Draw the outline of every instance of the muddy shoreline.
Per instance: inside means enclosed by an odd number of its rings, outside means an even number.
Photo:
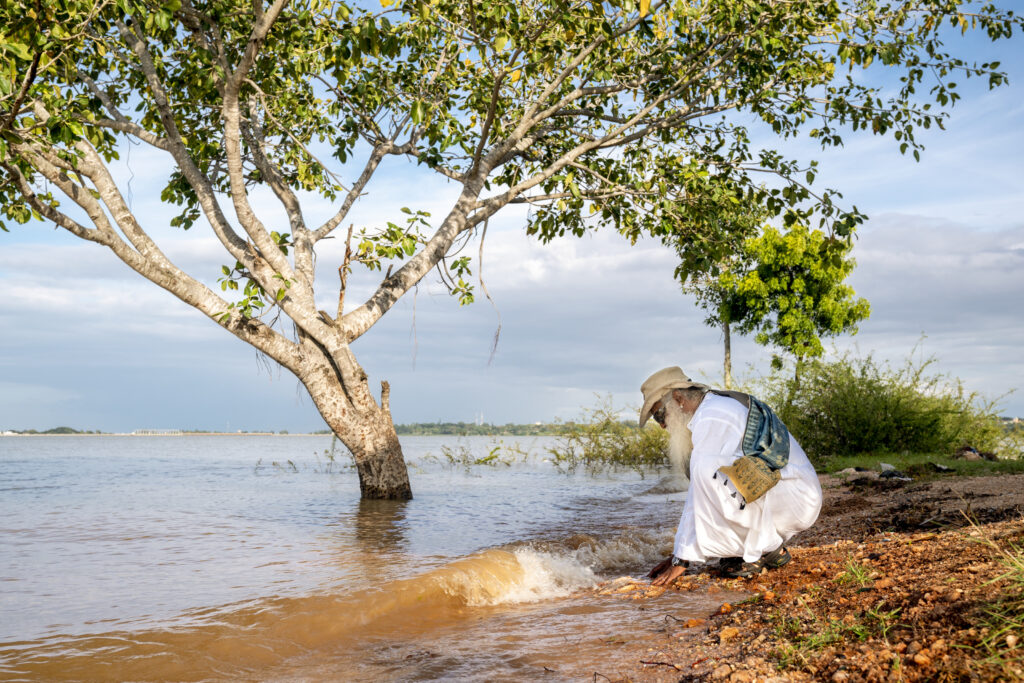
[[[1007,609],[1012,618],[1024,604],[1021,585],[1006,578],[1005,549],[1024,547],[1024,475],[949,478],[923,482],[881,480],[850,482],[823,474],[824,505],[818,523],[789,543],[794,560],[785,567],[749,580],[725,580],[711,567],[690,571],[670,589],[701,592],[746,591],[749,597],[702,619],[678,620],[658,609],[658,595],[623,595],[651,613],[650,630],[621,643],[610,643],[616,664],[606,669],[594,662],[579,677],[597,681],[727,681],[738,683],[797,681],[1024,681],[1024,621],[999,621],[992,610]]]

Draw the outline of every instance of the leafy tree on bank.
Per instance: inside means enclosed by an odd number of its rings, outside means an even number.
[[[805,359],[821,357],[824,350],[820,338],[856,333],[858,323],[869,316],[870,306],[867,300],[855,297],[855,292],[845,281],[856,264],[850,256],[852,241],[829,237],[819,230],[809,230],[805,224],[797,223],[784,233],[770,226],[765,227],[761,235],[747,239],[732,258],[719,266],[717,275],[709,274],[692,278],[687,288],[696,294],[700,306],[708,311],[707,324],[719,326],[723,332],[725,353],[724,370],[726,389],[731,385],[730,329],[733,324],[743,334],[754,333],[757,343],[778,348],[794,357],[795,387],[799,387],[799,371]]]
[[[385,0],[376,12],[334,0],[16,0],[0,6],[0,205],[6,217],[20,223],[39,218],[108,249],[124,263],[288,369],[303,383],[328,426],[353,453],[364,497],[409,498],[412,490],[390,413],[388,384],[376,395],[350,346],[436,266],[462,303],[472,301],[470,258],[446,258],[510,203],[532,207],[526,231],[544,240],[603,226],[634,241],[647,234],[700,255],[730,242],[728,215],[741,203],[791,223],[817,218],[823,228],[845,237],[863,217],[838,205],[833,191],[812,191],[812,171],[774,150],[753,149],[746,128],[721,114],[739,110],[760,120],[783,139],[804,131],[825,146],[841,145],[844,131],[863,129],[894,138],[902,150],[919,154],[913,131],[940,123],[957,97],[952,77],[981,76],[994,86],[1005,82],[997,64],[971,64],[946,51],[944,24],[983,31],[993,40],[1008,38],[1021,18],[973,0],[663,0],[659,1]],[[357,200],[372,201],[372,179],[383,165],[412,159],[423,173],[449,178],[459,195],[437,220],[414,208],[383,225],[349,231],[345,258],[326,265],[339,273],[335,308],[317,307],[314,288],[317,244],[337,235]],[[162,251],[150,228],[162,219],[134,214],[109,166],[129,140],[161,151],[173,169],[159,198],[173,209],[172,227],[210,229],[226,251],[219,292],[204,282],[210,273],[185,273]],[[255,186],[269,187],[287,214],[288,227],[268,225],[249,199]],[[357,266],[383,274],[366,300],[346,303],[348,274]],[[892,94],[865,84],[859,73],[874,62],[901,78]],[[313,222],[299,199],[312,191],[333,202],[333,216]],[[777,189],[760,184],[765,172],[781,179]]]

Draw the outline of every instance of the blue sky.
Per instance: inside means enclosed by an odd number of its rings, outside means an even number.
[[[637,406],[640,382],[655,369],[678,364],[692,375],[716,382],[721,374],[721,338],[673,281],[674,255],[651,241],[631,248],[615,234],[599,234],[542,245],[524,236],[524,213],[509,209],[491,222],[484,254],[484,277],[500,311],[502,330],[496,355],[487,363],[499,317],[485,298],[463,309],[430,277],[352,347],[374,381],[390,380],[395,422],[450,421],[530,422],[575,417],[599,395],[611,395],[618,406]],[[967,83],[946,130],[922,133],[926,149],[920,163],[900,155],[891,140],[862,135],[849,137],[845,148],[824,153],[806,140],[788,141],[779,148],[792,157],[821,160],[818,185],[838,188],[871,219],[859,230],[853,286],[872,303],[872,315],[855,337],[838,339],[836,345],[900,362],[924,336],[923,353],[937,357],[937,370],[961,377],[968,387],[994,399],[1024,384],[1024,46],[1019,38],[993,46],[973,39],[969,48],[980,60],[1001,59],[1012,84],[989,93],[982,84]],[[261,362],[254,351],[170,295],[135,275],[104,249],[36,223],[0,237],[0,430],[70,426],[108,431],[159,428],[313,430],[324,426],[303,389],[290,374]],[[175,262],[211,284],[228,258],[213,237],[199,227],[185,234],[166,226],[170,213],[157,201],[167,162],[142,147],[132,147],[118,171],[130,184],[133,207]],[[358,227],[395,219],[402,205],[441,214],[455,189],[400,162],[386,167],[352,217]],[[734,341],[735,373],[765,370],[770,354],[745,338]],[[328,244],[320,254],[322,307],[330,311],[337,265],[340,245]],[[1024,392],[1002,399],[1003,414],[1024,415]],[[331,212],[327,203],[312,200],[306,205],[310,222]],[[356,277],[349,300],[368,294],[371,280]],[[266,216],[282,215],[266,195],[255,198]]]

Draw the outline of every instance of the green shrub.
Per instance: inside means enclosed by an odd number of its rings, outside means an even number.
[[[762,397],[771,404],[807,452],[814,457],[868,453],[951,453],[960,446],[969,445],[981,451],[1007,450],[1007,433],[995,412],[995,403],[965,389],[960,379],[941,374],[932,374],[935,357],[923,358],[914,351],[900,367],[879,363],[871,355],[859,358],[847,352],[834,360],[815,360],[800,364],[798,380],[791,369],[776,371],[760,381]]]
[[[610,398],[603,398],[595,408],[585,409],[582,421],[562,423],[565,432],[559,438],[557,445],[546,449],[554,462],[560,468],[571,472],[582,466],[589,472],[594,473],[605,469],[628,468],[636,470],[642,474],[646,471],[668,465],[667,454],[668,433],[652,421],[642,429],[638,427],[635,420],[622,420],[618,411],[613,408]]]

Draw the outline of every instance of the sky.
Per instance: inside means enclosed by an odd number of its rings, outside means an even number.
[[[674,254],[651,240],[631,247],[616,234],[598,233],[541,244],[525,235],[525,214],[512,206],[491,220],[484,249],[483,276],[495,306],[477,289],[477,303],[461,308],[430,275],[352,347],[374,384],[388,380],[396,423],[447,421],[530,422],[578,418],[583,410],[607,399],[628,414],[640,405],[639,383],[657,369],[677,364],[693,377],[715,384],[721,381],[721,333],[702,324],[703,314],[673,280]],[[935,370],[962,379],[967,388],[999,403],[1002,415],[1024,415],[1024,81],[1024,39],[993,45],[976,40],[968,42],[968,56],[1002,61],[1011,85],[989,93],[983,84],[961,84],[964,98],[954,109],[946,130],[919,134],[926,147],[920,163],[899,154],[894,141],[861,134],[847,137],[845,148],[823,152],[806,139],[772,143],[792,158],[820,160],[817,186],[837,188],[870,219],[859,230],[853,254],[858,264],[849,282],[873,309],[856,336],[836,339],[834,353],[850,351],[899,364],[913,352],[935,358]],[[60,425],[113,432],[154,429],[313,431],[325,425],[295,377],[259,358],[255,351],[174,297],[136,275],[103,248],[37,222],[0,235],[0,429],[45,429]],[[159,189],[170,168],[162,156],[133,145],[116,170],[141,221],[178,265],[213,286],[229,258],[208,230],[176,231],[166,224],[172,214],[159,203]],[[395,219],[404,205],[440,216],[455,196],[456,188],[398,160],[382,169],[351,217],[358,227]],[[734,374],[748,378],[767,371],[772,350],[733,336]],[[337,240],[319,252],[318,302],[325,311],[334,308],[336,270],[342,247]],[[271,225],[283,216],[272,198],[262,193],[253,202]],[[309,223],[332,213],[329,203],[310,197],[305,205]],[[355,275],[349,302],[369,294],[371,281]],[[492,343],[500,322],[500,338],[492,360]]]

